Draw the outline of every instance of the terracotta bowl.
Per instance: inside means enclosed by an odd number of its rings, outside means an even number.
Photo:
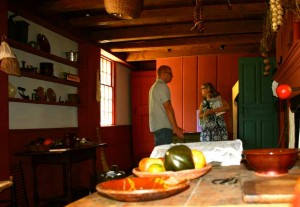
[[[256,149],[244,150],[243,153],[245,156],[248,166],[256,172],[256,174],[260,175],[269,176],[278,176],[283,175],[288,173],[288,170],[294,166],[298,157],[299,149],[276,148],[272,148],[268,149]]]
[[[178,180],[173,177],[127,177],[125,178],[112,180],[100,183],[95,187],[98,193],[103,196],[112,198],[120,201],[124,201],[133,202],[154,200],[159,199],[166,198],[179,193],[189,188],[189,181],[185,179]],[[126,206],[125,204],[121,206]],[[142,206],[141,204],[137,206]]]

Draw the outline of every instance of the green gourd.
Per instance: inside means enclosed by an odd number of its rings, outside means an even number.
[[[164,158],[164,166],[167,172],[168,171],[177,171],[189,169],[195,169],[192,152],[190,148],[185,145],[175,145],[177,146],[173,146],[166,151]]]

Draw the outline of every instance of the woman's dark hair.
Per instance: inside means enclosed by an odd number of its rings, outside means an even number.
[[[207,83],[202,84],[203,87],[208,88],[210,93],[211,93],[212,97],[216,97],[220,95],[220,94],[211,83],[207,82]]]

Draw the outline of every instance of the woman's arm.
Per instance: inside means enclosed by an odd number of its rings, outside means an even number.
[[[217,113],[229,111],[230,109],[230,107],[228,103],[225,99],[224,100],[222,96],[221,98],[222,106],[214,109],[213,110],[212,109],[213,113]]]
[[[206,116],[210,114],[214,114],[214,113],[212,109],[208,109],[204,111],[203,109],[202,102],[201,103],[199,107],[199,116],[198,114],[199,119],[202,119]]]

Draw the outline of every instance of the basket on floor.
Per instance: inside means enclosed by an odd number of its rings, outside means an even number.
[[[134,19],[140,16],[142,11],[143,5],[143,0],[104,0],[104,6],[107,12],[108,13],[119,18],[124,19]]]

